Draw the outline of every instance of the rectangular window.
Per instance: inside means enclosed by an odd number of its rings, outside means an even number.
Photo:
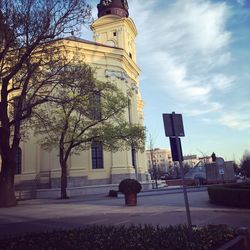
[[[19,96],[15,96],[13,100],[14,112],[14,116],[15,118],[17,114],[17,110],[19,102]]]
[[[21,174],[22,166],[22,151],[20,147],[18,147],[16,154],[16,159],[15,159],[16,161],[16,165],[15,174]]]
[[[22,113],[18,115],[25,115],[29,113],[30,112],[32,112],[27,108],[27,104],[25,99],[24,99],[20,96],[15,96],[13,99],[13,114],[15,119],[18,114],[18,112],[20,112]],[[20,99],[21,101],[20,106],[21,104],[21,110],[19,107],[19,103]]]
[[[102,169],[104,168],[103,163],[103,146],[101,142],[92,142],[91,148],[92,160],[92,168],[95,169]]]
[[[128,121],[130,125],[131,123],[131,101],[132,100],[128,99]]]
[[[133,167],[136,168],[137,167],[136,156],[136,151],[134,147],[132,146],[131,150],[132,162]]]

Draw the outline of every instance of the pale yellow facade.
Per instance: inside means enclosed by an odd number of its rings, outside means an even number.
[[[149,170],[153,168],[154,166],[159,170],[163,172],[168,172],[169,167],[174,165],[173,161],[172,160],[171,151],[167,149],[163,149],[155,148],[157,149],[148,150],[146,151],[147,161],[147,165]]]
[[[138,123],[143,125],[143,103],[139,89],[139,80],[140,70],[136,64],[136,50],[135,41],[137,33],[135,25],[131,18],[124,18],[114,15],[107,15],[100,18],[95,21],[92,26],[94,42],[90,42],[83,39],[72,37],[57,40],[56,45],[61,47],[69,57],[76,56],[83,59],[86,63],[91,65],[96,71],[96,78],[102,81],[109,81],[115,83],[125,94],[132,89],[133,94],[130,100],[130,110],[126,110],[126,118],[133,123]],[[136,152],[135,159],[136,167],[133,166],[131,150],[118,152],[114,153],[110,152],[104,152],[103,157],[103,168],[99,169],[93,169],[91,150],[88,150],[76,155],[71,156],[68,163],[69,168],[68,175],[69,187],[75,187],[118,183],[125,178],[136,178],[140,181],[148,181],[148,172],[146,160],[146,153]],[[20,146],[22,150],[22,164],[21,174],[15,175],[15,182],[16,186],[21,188],[27,185],[34,184],[41,188],[55,188],[60,187],[60,180],[61,172],[57,149],[49,152],[43,150],[37,142],[37,138],[31,136],[28,142],[22,142]]]
[[[183,164],[187,164],[188,166],[193,167],[200,161],[198,157],[196,156],[198,155],[185,155],[187,156],[183,156]]]

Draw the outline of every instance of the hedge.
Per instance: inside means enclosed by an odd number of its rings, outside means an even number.
[[[236,207],[246,208],[250,208],[250,184],[245,183],[242,183],[238,184],[229,184],[221,185],[209,186],[208,188],[208,192],[209,198],[211,203],[221,205]]]
[[[127,227],[123,226],[118,227],[114,226],[100,226],[95,225],[81,229],[77,229],[66,231],[58,231],[36,234],[30,234],[22,237],[0,240],[0,249],[13,249],[28,250],[33,249],[40,250],[44,249],[49,250],[55,249],[66,250],[74,249],[89,250],[105,249],[110,250],[126,249],[151,250],[155,249],[160,250],[166,249],[177,250],[209,250],[216,249],[236,236],[236,234],[234,230],[224,225],[203,227],[193,227],[190,241],[187,226],[183,225],[164,227],[156,227],[148,225],[144,226],[131,226]]]

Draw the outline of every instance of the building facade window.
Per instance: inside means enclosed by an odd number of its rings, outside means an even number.
[[[22,151],[20,147],[18,147],[16,154],[16,163],[15,174],[21,174],[22,170]]]
[[[101,142],[95,142],[97,141],[93,142],[92,143],[91,147],[92,161],[92,168],[95,169],[102,169],[104,168],[103,161],[103,146]]]
[[[96,92],[92,93],[89,99],[89,104],[90,108],[89,106],[90,117],[95,120],[101,120],[102,115],[101,114],[101,95],[99,91],[94,91]]]
[[[136,151],[134,147],[132,145],[131,151],[132,161],[132,165],[135,169],[137,166],[136,155]]]
[[[13,100],[14,112],[14,119],[16,117],[18,109],[19,99],[20,97],[19,96],[15,96]]]
[[[117,47],[115,41],[111,40],[108,40],[106,43],[106,45],[114,47]]]
[[[128,121],[130,125],[132,121],[131,120],[132,115],[131,112],[131,101],[132,100],[128,99]]]

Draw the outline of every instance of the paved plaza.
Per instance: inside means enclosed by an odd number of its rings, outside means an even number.
[[[125,207],[123,198],[113,198],[101,196],[92,196],[72,198],[68,200],[52,199],[45,199],[20,201],[18,206],[9,208],[0,208],[0,239],[12,235],[19,235],[29,232],[38,232],[57,229],[63,229],[78,228],[96,224],[109,225],[150,224],[164,226],[186,223],[186,215],[183,194],[180,190],[173,192],[155,192],[150,195],[138,197],[138,205],[135,207]],[[236,227],[246,226],[250,228],[250,209],[240,209],[217,206],[210,204],[206,190],[197,188],[193,191],[188,192],[188,195],[192,220],[192,224],[196,225],[219,224],[227,224]]]

